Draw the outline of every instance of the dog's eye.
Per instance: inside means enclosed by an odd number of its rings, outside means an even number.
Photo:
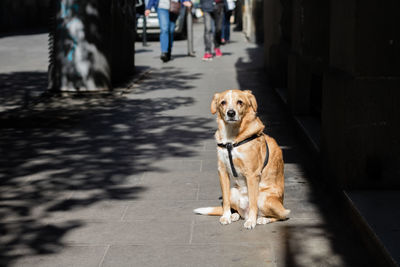
[[[237,104],[241,106],[242,104],[243,106],[243,101],[239,100],[238,99]]]
[[[221,103],[221,105],[226,105],[226,101],[224,99]]]

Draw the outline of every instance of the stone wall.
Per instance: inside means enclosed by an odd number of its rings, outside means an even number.
[[[249,41],[257,43],[262,43],[264,38],[263,27],[264,26],[263,19],[263,9],[264,1],[260,0],[244,0],[243,28],[243,32]]]
[[[358,1],[354,0],[264,0],[264,38],[265,66],[273,87],[286,88],[288,104],[291,112],[298,117],[308,116],[320,121],[321,129],[320,154],[324,179],[341,188],[359,189],[366,188],[374,188],[389,189],[400,188],[400,32],[397,27],[400,23],[400,17],[397,12],[400,8],[400,2],[396,0],[381,1],[375,0]]]
[[[292,11],[291,13],[292,1],[290,0],[265,0],[264,3],[264,51],[265,69],[269,76],[270,83],[273,87],[282,88],[287,88],[288,57],[290,49],[292,30],[291,32],[292,25],[291,20]]]
[[[399,25],[400,19],[397,13],[400,7],[400,2],[395,0],[388,0],[383,4],[377,0],[358,1],[354,0],[336,0],[331,3],[330,46],[329,71],[325,72],[323,94],[322,133],[323,169],[327,178],[337,180],[342,187],[351,188],[378,188],[389,189],[400,188],[400,46],[400,33],[395,25]]]

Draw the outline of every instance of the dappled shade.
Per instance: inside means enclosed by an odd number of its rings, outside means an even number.
[[[78,209],[106,201],[133,200],[140,199],[147,187],[140,185],[140,176],[147,171],[164,171],[163,166],[158,166],[157,161],[171,157],[192,157],[195,152],[186,144],[197,145],[210,136],[209,119],[199,117],[166,115],[165,113],[181,107],[193,105],[195,100],[190,97],[166,97],[139,99],[131,99],[117,92],[113,94],[67,97],[41,97],[39,102],[32,102],[25,106],[2,113],[0,120],[1,129],[0,146],[2,157],[0,161],[0,214],[1,220],[0,258],[5,263],[21,256],[55,252],[62,248],[64,236],[71,230],[84,225],[83,221],[75,220],[57,222],[57,212]],[[179,80],[183,90],[187,85],[179,71],[169,75],[171,79]],[[14,74],[15,78],[7,76],[7,80],[13,80],[23,74]],[[32,79],[35,75],[28,76]]]

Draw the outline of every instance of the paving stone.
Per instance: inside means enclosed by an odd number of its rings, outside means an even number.
[[[327,231],[325,224],[318,220],[314,220],[290,219],[287,224],[276,225],[275,235],[272,235],[270,241],[278,259],[277,264],[279,266],[334,266],[354,266],[352,265],[347,265],[341,255],[343,253],[337,251],[333,244],[335,244],[334,238],[329,231]]]
[[[290,218],[297,219],[307,219],[318,220],[323,221],[323,217],[317,205],[316,204],[304,201],[300,202],[300,204],[298,200],[284,200],[284,205],[286,209],[291,209]]]
[[[218,168],[218,162],[216,157],[216,155],[214,159],[211,159],[203,160],[202,171],[205,172],[210,172],[214,171],[217,172]]]
[[[309,185],[301,184],[296,183],[298,184],[288,183],[290,184],[285,184],[285,199],[288,200],[299,200],[306,201],[312,199],[311,189],[310,189]]]
[[[273,224],[257,226],[252,230],[245,229],[243,226],[245,220],[240,220],[229,225],[220,225],[218,216],[209,216],[206,221],[198,222],[194,225],[193,240],[193,244],[240,244],[246,244],[269,245],[269,235],[271,235],[271,231],[274,229]]]
[[[144,172],[142,173],[130,175],[124,177],[124,183],[127,184],[137,185],[141,184],[143,180]]]
[[[67,244],[89,244],[93,245],[122,244],[126,245],[129,244],[188,244],[190,239],[191,223],[189,222],[161,222],[158,220],[139,220],[132,222],[121,222],[103,223],[97,222],[85,223],[80,227],[70,231],[66,235],[63,241]]]
[[[194,266],[276,266],[272,249],[267,246],[253,246],[245,245],[201,245],[179,246],[172,245],[164,246],[111,246],[104,260],[103,266]],[[181,255],[175,257],[171,255]]]
[[[207,151],[215,151],[215,153],[217,153],[216,146],[216,142],[214,138],[215,137],[213,137],[213,139],[208,140],[204,142],[206,152]],[[212,133],[212,137],[213,136],[215,135],[214,134],[216,130],[215,128],[214,133]]]
[[[200,173],[199,170],[193,171],[188,170],[190,171],[179,171],[172,173],[147,172],[144,175],[142,179],[142,184],[145,185],[154,185],[158,186],[163,185],[179,185],[183,183],[189,182],[190,183],[196,183],[200,180],[199,175],[200,177]]]
[[[120,221],[128,207],[126,202],[111,201],[97,202],[91,204],[75,202],[75,199],[69,199],[64,203],[60,203],[59,207],[57,211],[52,212],[52,216],[53,220],[76,220],[88,222],[89,221]]]
[[[156,165],[155,163],[154,165],[158,168],[156,169],[160,169],[160,172],[165,172],[186,171],[200,171],[201,161],[202,160],[174,160],[166,159],[168,160],[157,161]]]
[[[193,200],[197,199],[198,189],[198,184],[193,182],[187,181],[189,182],[184,182],[176,184],[164,185],[163,184],[157,185],[148,185],[144,182],[144,187],[146,188],[146,192],[137,199],[144,200],[158,200],[162,201],[175,200]]]
[[[218,200],[222,197],[222,193],[218,177],[215,177],[215,180],[206,184],[201,184],[199,187],[198,199],[201,200]]]
[[[201,207],[206,207],[214,205],[213,201],[190,201],[184,200],[186,201],[134,201],[129,203],[129,206],[124,216],[123,221],[147,220],[152,221],[156,221],[160,223],[169,222],[192,222],[196,216],[193,212],[194,209]]]
[[[26,257],[23,256],[16,261],[13,266],[29,267],[33,266],[48,267],[60,266],[93,267],[98,267],[102,261],[102,259],[108,247],[106,246],[65,246],[62,250],[50,254],[36,255],[30,256],[32,255],[27,254]]]
[[[208,171],[203,171],[200,173],[199,174],[196,180],[196,181],[200,186],[205,185],[211,184],[212,186],[216,184],[218,188],[220,186],[219,182],[219,178],[218,171],[216,170],[210,170]]]

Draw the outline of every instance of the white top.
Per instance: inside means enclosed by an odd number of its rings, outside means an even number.
[[[170,8],[170,0],[159,0],[158,8],[167,9],[169,10]]]
[[[235,4],[234,0],[227,0],[228,8],[227,6],[228,10],[231,10],[235,9]]]

